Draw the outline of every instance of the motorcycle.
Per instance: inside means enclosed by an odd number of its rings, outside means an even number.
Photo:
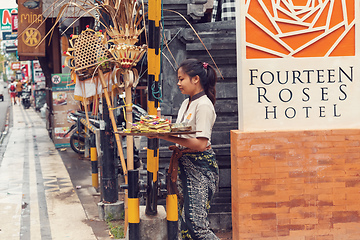
[[[29,87],[25,87],[22,92],[21,95],[21,101],[24,108],[26,109],[30,108],[31,104],[30,100],[31,92],[31,88]]]
[[[81,111],[77,111],[72,113],[67,117],[75,123],[70,127],[70,129],[65,134],[64,136],[66,136],[70,133],[71,133],[70,140],[70,146],[74,152],[78,153],[83,155],[85,152],[85,141],[87,137],[91,137],[94,133],[90,131],[86,133],[80,121],[81,118],[85,119],[86,117],[85,112]],[[100,124],[100,122],[97,118],[93,116],[89,116],[89,122],[96,127],[99,128]]]
[[[71,133],[70,140],[70,146],[74,152],[84,155],[85,151],[85,141],[87,137],[91,137],[95,134],[89,130],[87,134],[80,122],[81,117],[85,119],[85,112],[79,111],[70,114],[68,118],[75,122],[65,134],[65,136]],[[140,121],[141,116],[147,115],[147,112],[140,106],[136,104],[133,104],[133,121]],[[120,111],[117,111],[116,115],[118,130],[123,130],[126,125],[126,121],[124,116],[124,112],[119,108]],[[134,167],[137,168],[141,165],[139,156],[138,155],[139,151],[134,144]],[[98,117],[89,115],[89,122],[97,128],[101,127],[100,126],[100,121]],[[126,152],[126,137],[122,137],[122,145],[124,156],[127,159]],[[114,152],[117,159],[120,159],[115,148]],[[118,101],[119,106],[124,106],[122,100]],[[119,167],[121,168],[121,164],[119,163]]]

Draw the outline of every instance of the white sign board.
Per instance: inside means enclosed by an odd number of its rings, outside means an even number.
[[[296,0],[289,1],[283,0],[247,0],[237,2],[237,32],[239,115],[239,129],[245,131],[339,129],[360,127],[360,92],[359,29],[354,29],[359,26],[358,19],[358,11],[359,1],[341,0],[310,1]]]

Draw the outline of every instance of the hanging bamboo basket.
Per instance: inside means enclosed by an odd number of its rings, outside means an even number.
[[[102,33],[87,28],[86,30],[82,31],[80,35],[72,35],[69,41],[71,46],[66,53],[68,56],[65,61],[65,66],[67,66],[74,70],[78,77],[79,81],[85,80],[91,78],[97,74],[95,70],[100,69],[105,73],[112,70],[113,64],[111,60],[111,55],[106,46],[106,42]]]

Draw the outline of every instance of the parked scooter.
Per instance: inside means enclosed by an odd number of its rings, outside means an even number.
[[[69,133],[71,133],[70,140],[70,146],[74,152],[78,153],[79,154],[84,154],[85,152],[85,141],[86,137],[91,137],[92,134],[95,134],[90,131],[87,134],[84,129],[84,128],[80,122],[81,117],[82,118],[86,118],[85,112],[79,111],[75,111],[77,112],[72,113],[68,116],[74,123],[70,128],[65,134],[66,137]],[[93,125],[98,128],[100,124],[99,120],[91,116],[89,116],[89,122]]]
[[[26,109],[30,108],[31,104],[30,100],[31,92],[31,88],[30,86],[26,86],[22,91],[21,97],[21,101],[24,108]]]
[[[69,130],[65,135],[71,134],[70,139],[70,145],[74,152],[81,154],[85,154],[85,141],[87,137],[91,137],[94,133],[89,130],[87,134],[84,129],[84,128],[80,122],[80,118],[85,118],[85,113],[81,111],[76,111],[78,112],[70,113],[69,117],[74,123]],[[140,121],[141,116],[148,113],[142,108],[139,105],[133,104],[133,121]],[[120,130],[124,129],[126,124],[123,112],[121,110],[117,117],[117,121],[118,129]],[[140,160],[138,156],[139,151],[134,144],[134,167],[137,168],[140,166]],[[97,128],[100,126],[100,121],[97,117],[93,117],[89,115],[89,122]],[[125,158],[127,158],[126,153],[126,141],[124,136],[122,139],[122,146]],[[117,155],[117,151],[114,151],[117,159],[119,158]],[[121,164],[119,163],[119,167],[121,168]],[[118,102],[121,104],[121,101]]]

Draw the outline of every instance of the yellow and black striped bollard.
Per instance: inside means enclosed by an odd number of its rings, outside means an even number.
[[[95,134],[94,133],[91,137],[90,141],[90,155],[91,159],[92,175],[92,185],[94,188],[98,188],[99,187],[98,174],[98,160],[97,155]]]
[[[139,171],[137,170],[128,170],[128,206],[129,216],[128,220],[129,232],[129,240],[139,240],[140,238],[140,214],[139,209],[140,205],[139,204]]]

